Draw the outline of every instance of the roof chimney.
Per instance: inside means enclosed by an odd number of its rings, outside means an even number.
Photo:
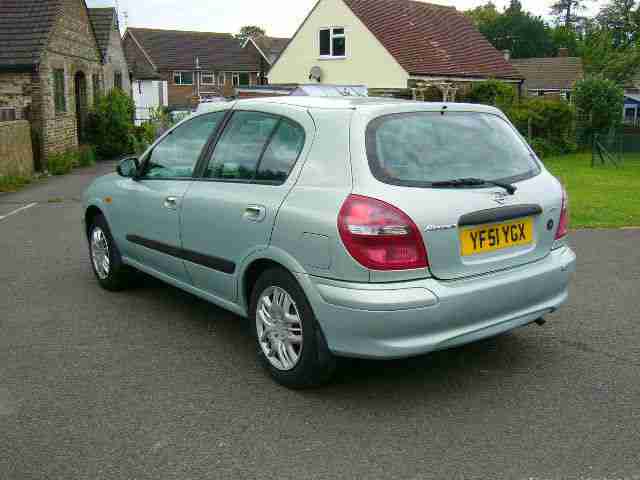
[[[509,62],[511,57],[511,53],[510,50],[506,49],[504,50],[503,51],[504,59],[508,62]]]
[[[569,56],[569,52],[568,48],[559,48],[558,51],[558,57],[567,57]]]

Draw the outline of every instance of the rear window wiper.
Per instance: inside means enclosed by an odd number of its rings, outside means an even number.
[[[453,179],[449,180],[432,182],[430,186],[437,188],[474,186],[493,185],[503,188],[512,196],[517,191],[517,187],[509,183],[478,178],[460,178],[458,179]]]

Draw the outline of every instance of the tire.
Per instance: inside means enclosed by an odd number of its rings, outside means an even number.
[[[329,381],[335,370],[336,361],[328,348],[326,341],[309,303],[302,289],[292,275],[282,268],[274,268],[266,271],[259,277],[252,291],[250,306],[250,326],[257,343],[259,360],[275,381],[288,388],[299,389],[321,385]],[[282,292],[289,296],[292,304],[285,313],[282,307],[287,305],[287,300],[277,302],[283,298]],[[265,317],[264,310],[268,311],[265,297],[277,306],[272,307],[269,316]],[[291,363],[283,362],[280,344],[283,344],[284,353]],[[269,329],[263,321],[266,317],[275,327]],[[292,318],[298,318],[298,322],[290,323]],[[288,322],[278,320],[286,317]],[[297,340],[289,342],[293,337]],[[297,353],[297,360],[293,361]]]
[[[119,291],[128,287],[133,273],[131,269],[122,262],[121,256],[104,216],[96,215],[88,229],[89,253],[91,265],[94,273],[101,287],[109,291]],[[108,260],[107,264],[100,262],[100,258],[105,258],[93,254],[100,251],[97,247],[98,243],[106,246],[106,257]]]

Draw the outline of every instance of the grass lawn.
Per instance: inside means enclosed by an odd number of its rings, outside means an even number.
[[[570,225],[574,228],[592,228],[640,226],[640,155],[625,157],[622,165],[617,168],[612,165],[591,167],[591,153],[556,157],[543,160],[546,166],[565,186],[569,195]]]

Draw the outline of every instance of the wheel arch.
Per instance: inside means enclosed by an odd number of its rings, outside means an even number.
[[[100,215],[104,216],[103,211],[98,207],[94,205],[89,205],[86,209],[84,214],[85,228],[85,232],[88,238],[91,225],[92,225],[95,218]]]
[[[249,310],[252,290],[255,284],[262,273],[271,268],[281,268],[292,274],[299,273],[307,273],[303,266],[293,257],[284,251],[274,247],[270,247],[255,253],[244,262],[240,270],[239,281],[239,302],[248,314]]]

